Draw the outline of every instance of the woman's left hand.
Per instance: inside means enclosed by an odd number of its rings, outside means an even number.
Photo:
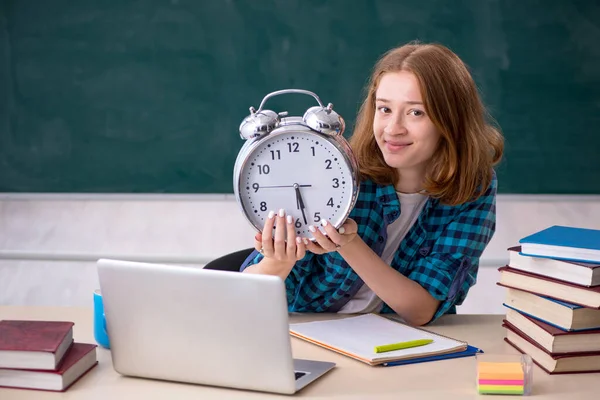
[[[315,254],[322,254],[330,252],[337,251],[342,247],[349,243],[357,237],[357,225],[355,221],[351,219],[347,219],[343,225],[337,230],[327,220],[322,219],[322,225],[327,235],[323,234],[319,228],[314,226],[309,226],[309,228],[316,240],[315,242],[309,241],[305,248]]]

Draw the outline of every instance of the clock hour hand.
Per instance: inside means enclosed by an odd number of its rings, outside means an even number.
[[[308,223],[305,213],[305,206],[301,195],[300,190],[301,185],[295,184],[293,186],[296,192],[297,204],[299,207],[302,213],[303,219],[306,226]],[[310,187],[310,185],[304,185],[302,186],[306,186]]]

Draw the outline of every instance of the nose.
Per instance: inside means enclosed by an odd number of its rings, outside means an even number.
[[[401,114],[399,114],[387,120],[389,121],[384,128],[384,133],[391,135],[403,135],[407,134],[407,129]]]

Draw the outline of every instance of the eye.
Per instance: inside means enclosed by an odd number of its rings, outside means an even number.
[[[422,116],[426,114],[422,111],[417,109],[411,109],[408,114],[411,115],[412,115],[417,117]]]
[[[377,110],[385,114],[390,112],[390,109],[389,108],[384,106],[379,106],[381,107],[377,107]]]

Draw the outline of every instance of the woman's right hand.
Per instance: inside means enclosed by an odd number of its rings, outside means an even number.
[[[256,266],[258,270],[255,272],[277,275],[285,279],[297,261],[303,258],[306,253],[305,239],[296,236],[293,215],[285,215],[285,210],[281,209],[277,215],[272,211],[270,211],[264,225],[262,232],[256,234],[254,247],[258,251],[262,253],[264,257]],[[275,233],[273,237],[273,228],[275,228]]]

